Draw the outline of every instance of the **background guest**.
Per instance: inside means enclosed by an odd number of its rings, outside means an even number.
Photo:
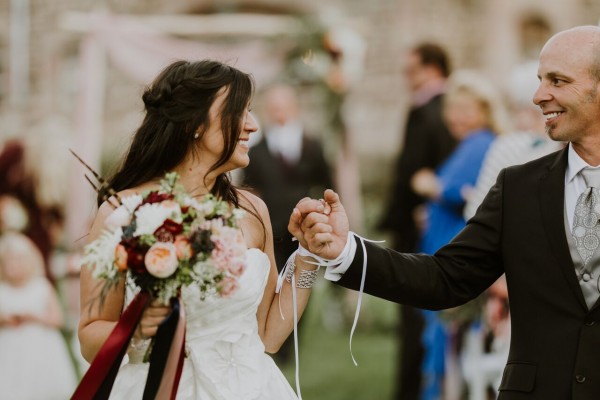
[[[308,196],[315,195],[332,186],[331,171],[325,159],[320,141],[308,135],[301,118],[297,94],[293,86],[278,84],[266,89],[263,94],[264,110],[264,134],[260,141],[252,147],[249,154],[250,163],[243,171],[245,184],[266,203],[269,210],[273,231],[275,259],[279,270],[283,268],[290,255],[296,250],[297,246],[287,228],[290,213],[299,199]],[[287,363],[293,353],[293,338],[288,338],[282,347],[274,356],[281,363]]]
[[[419,234],[414,218],[415,209],[427,199],[414,191],[410,184],[411,179],[416,172],[423,168],[435,169],[445,160],[455,146],[455,140],[450,134],[442,118],[442,104],[448,76],[451,70],[449,58],[445,50],[441,46],[431,43],[424,43],[411,48],[405,55],[403,74],[412,98],[411,105],[403,132],[402,148],[393,171],[394,180],[387,207],[378,228],[390,231],[393,235],[393,248],[399,251],[408,252],[416,251]],[[421,365],[423,350],[420,339],[424,322],[420,312],[409,306],[400,306],[399,341],[400,339],[395,398],[399,400],[418,400],[421,384]]]
[[[466,224],[462,214],[465,203],[465,189],[474,185],[487,150],[497,134],[505,131],[505,117],[498,92],[485,78],[473,71],[456,71],[450,79],[447,93],[444,101],[443,114],[448,127],[453,136],[460,143],[445,162],[435,171],[429,168],[421,169],[412,177],[411,184],[415,192],[429,199],[423,211],[424,230],[420,245],[420,251],[432,255],[441,247],[449,242]],[[439,399],[443,392],[446,360],[448,336],[448,329],[440,319],[438,312],[422,310],[426,321],[423,336],[425,351],[422,367],[423,375],[423,399]],[[453,327],[452,331],[461,331]]]
[[[279,84],[266,89],[262,96],[264,103],[264,137],[250,150],[250,164],[244,170],[244,184],[248,186],[264,200],[269,210],[274,233],[276,262],[279,269],[283,267],[288,257],[297,247],[287,229],[290,212],[300,198],[321,192],[326,188],[332,187],[331,172],[324,156],[321,142],[307,133],[301,118],[297,95],[294,88],[288,85]]]

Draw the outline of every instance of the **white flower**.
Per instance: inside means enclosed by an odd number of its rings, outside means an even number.
[[[133,195],[122,198],[121,201],[122,205],[126,207],[127,210],[131,213],[142,203],[143,199],[142,195],[137,194]]]
[[[245,210],[244,210],[240,208],[234,208],[233,211],[233,215],[234,219],[239,220],[241,220],[245,215]]]
[[[193,206],[199,211],[201,215],[209,215],[213,213],[214,213],[216,205],[216,201],[211,198],[209,199],[205,199],[201,202],[197,202]]]
[[[122,227],[127,225],[131,222],[131,218],[132,214],[126,207],[122,205],[115,209],[105,220],[105,225],[108,229],[113,230],[119,227]]]
[[[115,249],[122,239],[122,230],[120,227],[112,231],[104,230],[97,239],[85,246],[84,256],[81,261],[82,266],[86,265],[93,268],[93,277],[96,279],[113,279],[118,273],[118,269],[114,266],[115,256]]]
[[[137,225],[134,236],[139,236],[147,234],[151,235],[163,224],[165,220],[169,218],[175,221],[181,221],[181,210],[178,205],[175,207],[171,207],[171,201],[168,207],[163,206],[161,203],[146,204],[142,206],[135,212],[135,216]]]
[[[200,204],[197,199],[194,198],[189,196],[185,196],[181,201],[184,206],[192,207],[196,209],[200,209]]]

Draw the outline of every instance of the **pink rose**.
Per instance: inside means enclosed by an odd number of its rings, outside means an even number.
[[[175,246],[172,242],[155,242],[146,253],[144,261],[147,269],[150,274],[158,278],[165,278],[173,274],[178,267],[177,250]]]
[[[236,278],[226,276],[223,279],[218,285],[219,293],[220,293],[222,297],[229,297],[236,291],[238,287],[238,283]]]
[[[246,246],[241,230],[225,226],[221,226],[216,233],[214,228],[211,239],[215,245],[215,247],[211,253],[211,258],[215,267],[221,270],[228,270],[235,275],[241,274],[241,272],[239,264],[232,266],[232,262],[237,259],[245,257]]]
[[[227,269],[232,275],[237,276],[241,276],[245,269],[245,263],[243,259],[239,258],[235,258],[230,260],[227,266]]]
[[[178,259],[183,260],[187,260],[191,258],[193,254],[193,250],[190,243],[188,239],[182,236],[177,236],[175,239],[174,245],[176,249],[176,254]]]

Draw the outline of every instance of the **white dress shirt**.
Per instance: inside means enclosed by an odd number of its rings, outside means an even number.
[[[291,121],[283,125],[275,125],[270,127],[267,132],[266,139],[268,148],[272,154],[280,154],[289,164],[297,164],[302,154],[302,149],[303,129],[302,124],[298,121]]]

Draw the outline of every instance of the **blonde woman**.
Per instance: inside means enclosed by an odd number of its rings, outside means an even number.
[[[436,171],[425,169],[416,173],[412,180],[413,190],[428,199],[420,219],[423,230],[420,246],[421,253],[433,254],[452,239],[465,225],[463,211],[468,190],[475,185],[482,163],[490,145],[498,134],[504,131],[505,118],[499,94],[489,82],[475,71],[456,71],[449,79],[449,86],[444,100],[443,115],[448,129],[458,143],[457,147]],[[422,336],[425,351],[421,369],[423,378],[422,399],[438,399],[442,394],[444,383],[448,336],[447,329],[439,319],[438,312],[424,310],[425,326]]]

